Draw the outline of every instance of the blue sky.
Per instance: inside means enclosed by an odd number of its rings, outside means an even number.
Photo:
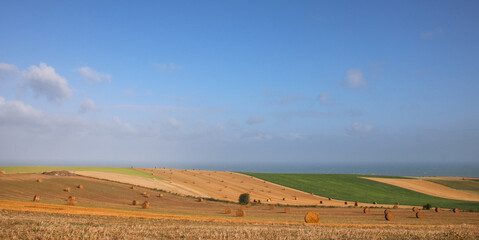
[[[479,156],[479,98],[477,93],[479,70],[479,3],[474,1],[192,1],[1,1],[0,6],[0,152],[0,161],[5,165],[88,165],[193,167],[197,166],[262,165],[289,165],[320,166],[324,164],[433,163],[476,163]]]

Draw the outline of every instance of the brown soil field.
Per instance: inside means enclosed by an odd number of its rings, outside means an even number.
[[[0,209],[20,211],[83,215],[116,216],[159,219],[175,219],[201,221],[253,223],[304,224],[304,217],[307,212],[312,211],[318,212],[321,217],[320,225],[343,226],[361,226],[396,225],[413,226],[452,224],[479,224],[479,213],[467,212],[454,213],[450,211],[444,211],[437,213],[430,211],[424,212],[424,218],[417,219],[411,209],[392,209],[396,217],[395,221],[389,222],[384,219],[384,208],[371,208],[371,214],[364,214],[362,208],[348,207],[291,207],[290,213],[285,213],[283,208],[270,209],[268,205],[254,205],[245,209],[246,217],[240,218],[235,216],[235,211],[240,208],[238,204],[206,200],[200,203],[194,198],[186,197],[141,187],[130,189],[131,185],[80,176],[46,176],[38,174],[5,174],[0,179]],[[150,209],[145,209],[131,204],[134,199],[141,203],[147,199],[150,203]],[[77,202],[77,206],[66,206],[66,200],[69,196],[74,196]],[[40,202],[32,202],[34,194],[40,196]],[[43,177],[44,182],[40,183],[35,181],[39,176]],[[62,190],[66,187],[71,187],[71,192],[67,193]],[[233,210],[231,214],[225,214],[226,207]],[[147,198],[143,196],[144,191],[151,196]],[[75,188],[80,184],[84,185],[83,189]],[[163,194],[163,198],[157,197],[159,193]]]
[[[31,212],[24,212],[0,210],[0,239],[479,239],[479,228],[475,225],[466,224],[456,225],[409,226],[389,225],[369,226],[365,227],[357,226],[353,227],[349,226],[319,225],[300,224],[296,225],[287,224],[232,222],[217,222],[165,219],[113,217],[82,215],[73,215]]]
[[[376,181],[404,188],[433,196],[450,199],[469,201],[479,201],[479,195],[474,194],[462,191],[439,184],[424,180],[418,179],[404,179],[382,178],[376,178],[364,177],[367,179]]]

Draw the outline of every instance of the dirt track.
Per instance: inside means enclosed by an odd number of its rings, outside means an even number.
[[[381,178],[370,178],[364,177],[367,179],[376,181],[404,188],[429,195],[443,198],[459,200],[472,201],[479,201],[479,195],[473,194],[458,190],[439,184],[423,180],[417,179],[403,179]]]

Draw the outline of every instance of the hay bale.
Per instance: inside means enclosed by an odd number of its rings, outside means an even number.
[[[348,202],[345,201],[344,204],[347,205],[348,205]]]
[[[245,206],[248,208],[252,206],[251,203],[249,203]]]
[[[398,201],[397,203],[396,201],[395,205],[399,205]]]
[[[137,204],[138,206],[138,201],[137,200],[133,200],[132,203],[132,205],[136,206]]]
[[[421,211],[417,211],[419,212],[416,212],[416,218],[423,218],[424,216],[424,215]]]
[[[282,200],[285,201],[285,198],[283,196]]]
[[[82,189],[84,188],[84,186],[80,184],[77,186],[77,188]]]
[[[320,204],[323,204],[323,201],[320,201]]]
[[[357,201],[355,201],[354,204],[355,207],[358,207],[359,206]]]
[[[130,189],[134,190],[136,188],[133,186],[131,186]]]
[[[197,200],[198,202],[202,202],[205,201],[201,198],[198,198]]]
[[[36,181],[40,183],[44,180],[40,179],[42,178],[38,178]]]
[[[231,208],[226,208],[225,210],[225,214],[231,214],[232,211]]]
[[[67,205],[71,205],[73,206],[77,204],[76,200],[74,196],[69,196],[67,199]]]
[[[34,195],[33,201],[36,202],[40,201],[40,197],[36,195]]]
[[[150,207],[150,203],[147,201],[146,201],[142,204],[142,208],[144,209],[148,209]]]
[[[440,208],[436,207],[435,210],[435,212],[441,212],[443,210]]]
[[[458,208],[454,208],[452,210],[454,213],[458,213],[460,210]]]
[[[389,209],[385,209],[384,212],[384,214],[390,213],[392,211]]]
[[[273,205],[269,205],[269,210],[274,210],[275,208],[275,206]]]
[[[245,217],[246,213],[245,214],[245,210],[241,209],[238,209],[236,212],[236,216],[239,217]]]
[[[5,174],[5,171],[1,170],[3,171],[0,171],[0,174]]]
[[[294,200],[298,200],[297,196],[294,196]]]
[[[290,213],[291,209],[289,207],[285,207],[284,212],[286,213]]]
[[[163,198],[164,196],[164,195],[160,193],[158,196],[159,198]]]
[[[320,217],[318,213],[316,212],[308,212],[305,216],[305,222],[308,223],[318,223],[320,221]]]
[[[368,214],[370,213],[370,208],[366,207],[363,209],[363,213]]]
[[[328,200],[333,200],[330,198],[328,198]]]
[[[413,212],[417,213],[419,210],[419,208],[417,207],[413,207],[412,210]]]
[[[392,212],[388,212],[390,213],[385,214],[385,219],[388,221],[393,221],[395,218],[394,214]]]
[[[377,205],[377,202],[375,201],[372,203],[375,205]]]
[[[398,209],[398,205],[394,205],[393,208],[394,209]]]
[[[68,187],[63,190],[66,192],[70,192],[70,187]]]

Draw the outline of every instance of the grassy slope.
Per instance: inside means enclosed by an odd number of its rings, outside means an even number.
[[[37,173],[47,171],[57,171],[61,170],[74,171],[88,171],[103,172],[123,174],[142,177],[151,178],[155,178],[160,179],[160,178],[144,172],[129,168],[107,167],[62,167],[40,166],[13,166],[9,167],[0,167],[0,169],[8,173]]]
[[[479,194],[479,182],[468,180],[444,180],[428,179],[428,181],[429,181],[443,185],[449,187],[459,190],[460,190],[472,193]]]
[[[280,174],[258,173],[243,173],[245,174],[278,184],[293,188],[307,192],[313,193],[320,196],[343,200],[352,201],[366,202],[370,203],[374,201],[385,204],[393,204],[396,202],[406,205],[423,205],[427,203],[444,208],[452,208],[456,207],[461,209],[470,210],[479,210],[479,202],[474,202],[444,199],[427,195],[395,186],[374,181],[361,178],[362,175],[336,174]]]

